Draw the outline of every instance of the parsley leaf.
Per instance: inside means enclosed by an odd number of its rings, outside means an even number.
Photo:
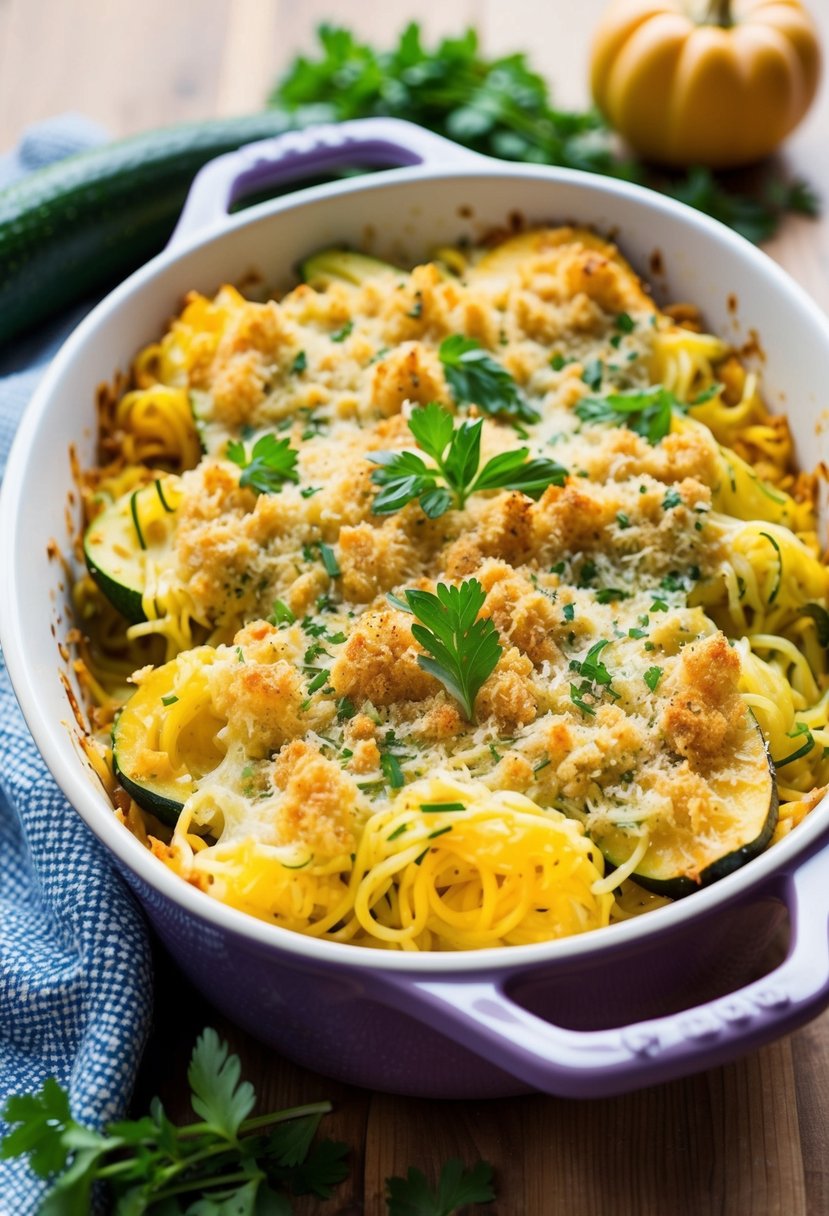
[[[241,1124],[249,1115],[255,1103],[255,1094],[251,1082],[240,1082],[241,1065],[238,1056],[230,1055],[227,1044],[220,1040],[215,1030],[207,1027],[196,1042],[188,1072],[188,1080],[191,1086],[193,1108],[214,1131],[228,1139],[235,1138]]]
[[[372,481],[381,488],[372,505],[373,514],[391,514],[417,498],[426,515],[436,519],[452,506],[462,509],[471,493],[495,489],[515,489],[537,499],[550,484],[563,485],[568,471],[555,461],[545,458],[528,459],[529,449],[521,448],[505,452],[491,458],[478,473],[483,419],[475,421],[464,420],[455,428],[452,417],[438,404],[433,402],[412,411],[408,424],[417,444],[435,463],[429,466],[418,454],[408,451],[383,451],[374,453],[367,458],[379,467],[372,472]]]
[[[290,447],[289,438],[278,439],[272,432],[260,437],[254,445],[250,459],[246,455],[245,445],[241,442],[232,440],[227,443],[227,458],[243,469],[238,482],[241,487],[249,487],[257,493],[277,493],[285,481],[298,482],[300,478],[295,468],[299,453]]]
[[[480,583],[473,577],[457,587],[438,582],[435,593],[414,589],[403,592],[407,603],[417,622],[411,626],[413,636],[430,657],[418,655],[418,664],[437,679],[451,695],[459,701],[468,720],[474,721],[474,702],[478,692],[497,664],[502,651],[496,628],[490,618],[477,619],[487,595]]]
[[[460,1160],[452,1159],[444,1164],[436,1190],[432,1191],[422,1171],[409,1167],[406,1178],[394,1177],[387,1179],[388,1216],[450,1216],[464,1205],[489,1203],[495,1198],[492,1183],[492,1168],[482,1161],[467,1171]]]
[[[658,684],[663,674],[663,669],[657,666],[651,666],[644,674],[643,679],[652,692],[655,691]]]
[[[588,424],[607,423],[617,426],[625,426],[647,439],[651,445],[655,445],[669,433],[673,411],[683,412],[689,407],[677,400],[673,393],[660,384],[643,390],[639,389],[615,392],[602,397],[585,396],[575,405],[575,413],[582,422]]]
[[[525,422],[537,422],[540,414],[531,406],[507,369],[482,348],[476,339],[456,334],[443,340],[438,351],[447,381],[457,404],[475,404],[486,413],[493,416],[501,414]]]

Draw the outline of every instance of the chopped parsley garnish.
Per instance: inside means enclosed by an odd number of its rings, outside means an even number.
[[[665,612],[669,610],[669,606],[667,602],[660,598],[655,598],[650,605],[649,611],[656,611]]]
[[[782,553],[778,542],[772,535],[766,532],[762,532],[759,534],[769,541],[776,552],[777,556],[777,573],[774,585],[768,599],[768,603],[773,604],[779,592],[782,580],[783,566],[783,562]]]
[[[593,358],[586,363],[582,372],[581,379],[591,389],[596,392],[600,389],[603,377],[603,366],[601,361],[597,358]]]
[[[620,529],[624,530],[631,527],[631,523],[628,516],[623,512],[618,512],[615,518]]]
[[[627,312],[622,312],[616,317],[615,324],[617,329],[626,334],[632,333],[635,328],[635,323],[632,317]]]
[[[348,720],[354,717],[357,712],[356,708],[348,696],[343,696],[336,702],[336,711],[338,721]]]
[[[477,619],[487,594],[475,578],[466,581],[459,587],[438,583],[435,594],[417,589],[404,591],[405,599],[417,622],[411,628],[415,640],[428,652],[428,656],[418,655],[418,664],[437,679],[451,696],[459,701],[468,720],[474,721],[474,701],[481,687],[494,670],[502,652],[497,630],[490,618]]]
[[[683,500],[678,492],[671,488],[665,495],[662,501],[662,506],[664,510],[669,510],[681,505]]]
[[[553,371],[561,371],[571,360],[567,358],[560,353],[556,353],[549,359],[549,364]]]
[[[294,374],[300,374],[306,370],[307,366],[307,358],[305,350],[300,350],[295,357],[291,365],[290,371]]]
[[[507,369],[482,348],[477,340],[456,333],[443,340],[438,351],[447,382],[455,400],[459,405],[474,404],[491,416],[502,415],[525,422],[537,422],[540,414],[531,406]]]
[[[601,698],[602,692],[605,691],[616,700],[619,695],[612,689],[612,675],[600,657],[602,652],[610,643],[610,639],[602,639],[591,647],[583,660],[570,660],[569,669],[582,677],[580,685],[571,684],[570,689],[571,700],[584,712],[595,716],[595,706]],[[591,697],[589,703],[583,699],[587,696]]]
[[[408,425],[418,447],[435,461],[430,466],[417,454],[410,451],[383,451],[372,454],[367,458],[379,467],[372,472],[372,481],[381,488],[372,505],[374,514],[391,514],[415,499],[429,518],[438,518],[451,507],[462,508],[471,493],[496,489],[515,489],[537,499],[550,484],[563,485],[568,471],[554,461],[543,458],[528,459],[528,448],[520,448],[493,456],[479,472],[482,419],[473,422],[465,420],[456,428],[451,415],[435,402],[412,411]]]
[[[349,320],[340,328],[330,335],[332,341],[336,343],[342,343],[351,333],[354,326],[354,322]]]
[[[166,707],[170,706],[178,702],[179,699],[177,695],[173,694],[161,697],[161,703]]]
[[[456,812],[466,810],[465,804],[461,802],[449,802],[420,803],[420,808],[423,813]]]
[[[678,401],[672,392],[660,384],[649,388],[614,392],[602,397],[584,397],[575,405],[575,413],[582,422],[592,424],[607,423],[617,426],[626,426],[655,445],[669,433],[673,411],[684,412],[688,407]]]
[[[622,589],[609,587],[599,589],[596,593],[596,599],[598,603],[603,604],[611,603],[620,600],[630,598],[630,593]]]
[[[321,669],[308,684],[308,692],[313,693],[324,687],[327,683],[330,675],[330,671],[326,669]]]
[[[273,433],[262,435],[255,443],[249,459],[243,442],[232,440],[227,443],[227,458],[242,469],[239,481],[240,487],[249,487],[257,494],[278,492],[286,481],[297,483],[300,478],[295,468],[299,453],[290,447],[289,438],[278,439]]]
[[[574,620],[575,612],[575,604],[573,603],[563,604],[562,612],[563,610],[563,618],[565,622],[571,622]]]
[[[322,487],[307,486],[300,489],[300,494],[303,499],[309,499],[321,491]]]
[[[389,752],[382,752],[380,758],[381,768],[388,784],[393,790],[402,787],[405,783],[405,778],[398,760],[396,756]]]
[[[295,623],[296,617],[290,608],[280,598],[273,601],[272,610],[272,614],[267,618],[269,623],[275,626],[279,627],[283,625],[288,626]]]
[[[663,669],[657,666],[651,666],[644,674],[643,679],[652,692],[655,691],[658,684],[663,674]]]
[[[319,549],[320,555],[324,568],[331,578],[335,578],[341,576],[341,571],[335,554],[331,546],[323,542],[319,542]]]

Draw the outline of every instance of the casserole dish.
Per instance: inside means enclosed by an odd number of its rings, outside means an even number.
[[[168,249],[104,300],[70,338],[45,377],[23,421],[9,464],[0,511],[5,576],[0,593],[0,628],[9,671],[35,739],[70,801],[108,848],[178,964],[218,1007],[246,1028],[306,1066],[350,1082],[403,1093],[448,1097],[496,1096],[533,1088],[570,1096],[610,1095],[710,1066],[799,1025],[829,1002],[829,896],[822,875],[829,809],[819,805],[796,831],[757,860],[686,900],[608,929],[540,945],[414,956],[312,939],[255,920],[210,899],[161,866],[120,824],[84,761],[66,695],[67,676],[56,646],[66,628],[66,575],[46,549],[68,550],[66,507],[73,494],[70,448],[89,465],[95,441],[92,405],[97,385],[127,368],[138,347],[154,339],[187,290],[210,291],[254,273],[276,289],[288,285],[298,258],[330,243],[349,244],[405,265],[436,245],[479,239],[489,230],[530,223],[575,222],[612,236],[662,299],[688,299],[701,307],[710,327],[736,346],[763,347],[765,392],[770,407],[787,410],[802,464],[811,467],[820,457],[817,420],[829,374],[829,326],[802,292],[763,255],[728,230],[674,202],[626,184],[565,171],[492,162],[401,122],[368,120],[281,137],[221,158],[201,171]],[[229,217],[234,199],[255,188],[338,166],[392,164],[405,168],[310,189]],[[765,952],[787,911],[791,924],[789,954],[776,970],[758,977]]]

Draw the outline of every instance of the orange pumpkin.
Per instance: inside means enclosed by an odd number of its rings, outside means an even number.
[[[822,60],[814,22],[799,0],[614,0],[603,16],[594,39],[591,56],[591,80],[594,99],[607,120],[642,157],[671,166],[702,164],[717,168],[737,166],[755,161],[771,153],[803,117],[816,93]]]

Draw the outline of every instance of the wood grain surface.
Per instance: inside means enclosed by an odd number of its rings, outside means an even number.
[[[445,1158],[486,1159],[495,1166],[498,1200],[483,1212],[520,1216],[827,1216],[829,1205],[829,1015],[757,1053],[695,1077],[613,1100],[578,1103],[541,1096],[475,1103],[414,1101],[348,1088],[295,1067],[227,1023],[188,985],[159,951],[155,1023],[134,1099],[137,1111],[158,1091],[174,1114],[187,1117],[185,1070],[194,1037],[205,1024],[216,1025],[240,1054],[265,1108],[328,1097],[336,1104],[326,1130],[352,1146],[350,1178],[328,1204],[299,1200],[298,1213],[382,1215],[384,1179],[415,1164],[434,1178]],[[171,122],[258,109],[275,77],[298,51],[310,49],[319,20],[336,20],[379,42],[389,42],[412,15],[421,20],[429,39],[475,24],[487,52],[529,49],[534,65],[549,76],[562,105],[585,104],[587,47],[604,0],[420,0],[418,5],[397,0],[126,0],[0,0],[0,152],[11,146],[30,122],[71,109],[95,118],[116,136]],[[829,220],[790,219],[767,249],[811,294],[818,305],[829,310]],[[824,88],[811,114],[786,147],[783,167],[806,176],[829,201],[829,88]],[[829,2],[811,0],[825,46],[829,49]]]

